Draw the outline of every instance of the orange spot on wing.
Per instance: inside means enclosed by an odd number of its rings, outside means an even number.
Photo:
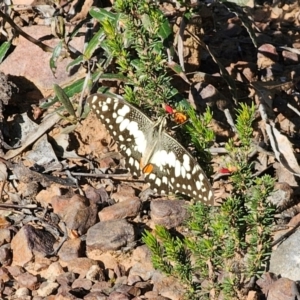
[[[152,164],[147,164],[142,170],[142,171],[144,174],[148,174],[152,173],[154,168]]]

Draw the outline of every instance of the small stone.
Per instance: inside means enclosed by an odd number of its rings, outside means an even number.
[[[115,204],[111,206],[106,207],[100,211],[98,215],[101,222],[109,220],[123,219],[131,217],[135,217],[139,213],[141,206],[141,201],[136,197]]]
[[[284,62],[285,65],[289,65],[298,64],[299,62],[299,55],[295,53],[289,51],[283,50],[282,53],[283,58]]]
[[[99,292],[92,292],[88,294],[82,299],[87,300],[107,300],[107,296],[103,293]]]
[[[68,292],[62,292],[64,293],[59,293],[55,295],[53,300],[78,300],[82,298],[79,298]],[[47,297],[47,300],[48,300],[49,297]]]
[[[121,292],[122,294],[126,294],[126,295],[128,294],[132,296],[139,296],[141,294],[141,290],[135,286],[130,286],[126,284],[122,284],[114,290],[117,292]]]
[[[37,294],[42,297],[45,297],[50,295],[56,291],[59,286],[59,284],[55,282],[44,282],[39,286],[41,287],[37,290]]]
[[[135,190],[131,187],[127,185],[122,185],[122,184],[118,186],[118,188],[117,192],[111,194],[111,198],[116,202],[119,203],[127,200],[131,200],[134,198],[136,198],[136,194]]]
[[[20,286],[21,287],[25,287],[31,290],[35,290],[38,288],[39,284],[37,276],[35,276],[27,272],[22,274],[21,274],[15,278]]]
[[[28,243],[28,240],[25,231],[24,227],[22,227],[13,238],[11,243],[11,247],[13,254],[13,264],[19,266],[23,266],[27,263],[33,259],[33,255]]]
[[[122,293],[118,292],[112,292],[107,299],[108,300],[130,300],[131,297]]]
[[[96,224],[89,229],[87,233],[86,243],[87,247],[87,257],[96,257],[104,252],[111,250],[115,251],[127,246],[135,241],[135,232],[133,226],[125,220],[113,220],[100,222]]]
[[[152,265],[147,265],[146,268],[144,263],[137,263],[133,265],[133,266],[130,270],[130,275],[132,276],[134,276],[132,275],[141,277],[144,281],[151,279],[155,271],[155,270]]]
[[[96,282],[93,286],[91,290],[91,292],[100,292],[108,290],[112,287],[112,282],[110,281],[103,281],[99,282]]]
[[[45,51],[25,38],[21,36],[18,39],[18,46],[12,54],[7,57],[0,65],[0,70],[12,76],[26,78],[30,83],[34,83],[37,89],[43,91],[46,95],[48,90],[53,88],[53,74],[50,68],[45,68],[45,62],[50,60],[51,53]],[[57,64],[55,82],[62,84],[66,84],[70,80],[70,76],[66,70],[66,66],[72,61],[71,57],[63,60]],[[28,35],[37,39],[51,34],[50,26],[38,25],[33,26],[29,26],[22,28]],[[73,46],[78,49],[82,47],[83,43],[83,37],[75,38]],[[47,44],[55,48],[60,40],[56,39],[50,39]],[[31,54],[25,62],[24,58],[29,52]],[[40,92],[35,100],[41,99],[41,94]],[[73,79],[77,79],[78,74],[73,74]],[[23,60],[23,64],[18,64],[18,62]],[[30,2],[26,1],[28,5]],[[19,101],[21,102],[22,97]]]
[[[66,224],[67,228],[73,230],[77,230],[80,235],[84,234],[89,227],[95,223],[96,219],[96,214],[91,218],[92,210],[91,212],[92,207],[90,204],[88,199],[82,196],[78,195],[74,195],[73,197],[69,198],[54,196],[51,201],[53,208],[54,212],[61,216]]]
[[[150,206],[151,212],[151,218],[155,226],[156,225],[160,225],[165,226],[167,229],[179,226],[188,216],[184,201],[178,200],[156,200],[151,202]]]
[[[276,47],[271,44],[262,44],[258,49],[257,60],[257,64],[260,69],[262,69],[267,68],[271,66],[276,62],[278,61],[278,54],[276,48]]]
[[[25,288],[27,287],[22,287],[18,289],[17,289],[15,293],[15,296],[21,298],[27,296],[31,295],[30,294],[29,289]]]
[[[176,278],[172,277],[167,277],[167,276],[160,273],[160,272],[157,271],[153,274],[152,279],[153,287],[153,291],[156,291],[158,294],[171,299],[178,299],[183,298],[185,291],[184,287]]]
[[[61,273],[58,277],[57,275],[56,281],[61,285],[71,285],[74,281],[76,278],[75,274],[72,272],[66,272],[62,274]]]
[[[60,297],[65,296],[65,297],[69,296],[69,292],[71,291],[71,287],[68,285],[60,285],[57,291],[57,295],[60,295]]]
[[[35,256],[34,260],[26,264],[26,270],[32,274],[35,275],[40,273],[43,271],[44,271],[49,268],[49,267],[53,262],[53,260],[57,260],[57,258],[55,257],[48,257],[50,258],[45,257],[42,253],[36,252],[35,251]]]
[[[75,258],[77,258],[81,256],[82,248],[82,242],[80,238],[74,238],[76,239],[71,239],[66,241],[62,246],[58,253],[60,259],[66,261],[71,260]]]
[[[153,287],[154,286],[150,283],[148,282],[144,282],[140,281],[142,282],[136,282],[138,283],[134,284],[134,286],[140,289],[143,295],[146,293],[144,292],[151,291]]]
[[[86,279],[88,279],[94,282],[105,280],[105,276],[103,270],[97,265],[93,265],[88,271],[86,274]]]
[[[267,296],[269,300],[286,300],[299,299],[300,295],[297,286],[295,282],[287,278],[280,278],[271,285]]]
[[[0,270],[0,282],[5,283],[9,281],[10,279],[11,281],[11,276],[9,275],[11,275],[8,269],[4,267],[1,267]]]
[[[274,192],[268,197],[268,201],[278,208],[280,208],[277,210],[281,211],[290,206],[292,198],[293,192],[293,190],[288,183],[284,182],[277,182],[274,186]]]
[[[153,291],[148,291],[150,292],[146,292],[144,296],[147,300],[168,300],[170,299],[159,295],[158,293]]]
[[[13,294],[15,290],[11,287],[7,286],[4,286],[4,289],[2,291],[2,297],[3,295],[5,300],[7,298],[5,297],[6,295],[9,299],[12,294]]]
[[[142,281],[141,277],[137,275],[134,275],[130,274],[127,279],[129,285],[133,285],[137,283],[138,282]]]
[[[67,262],[61,261],[60,262],[62,266],[63,267],[67,267],[70,272],[74,272],[75,274],[79,274],[80,279],[81,278],[84,278],[89,269],[94,265],[97,265],[97,262],[91,259],[84,257],[80,257],[82,258],[77,258],[73,260]]]
[[[72,287],[72,289],[81,288],[82,288],[88,291],[90,290],[92,286],[92,282],[90,280],[86,279],[77,279],[73,282]]]
[[[193,84],[190,90],[188,100],[191,105],[196,109],[200,111],[203,111],[207,106],[212,107],[216,106],[216,101],[220,99],[224,98],[224,96],[220,94],[220,93],[212,84],[208,84],[204,82],[198,82]]]
[[[117,277],[115,281],[115,285],[123,284],[123,285],[127,284],[127,278],[129,277],[125,276],[120,276],[122,277]]]
[[[103,269],[110,269],[114,270],[118,267],[118,263],[117,258],[111,253],[107,252],[100,255],[97,255],[95,258],[103,264]]]
[[[19,266],[8,266],[6,267],[9,273],[14,277],[16,277],[25,272],[23,268]]]
[[[260,297],[259,296],[257,292],[258,291],[249,291],[248,295],[247,296],[247,300],[259,300]]]
[[[35,296],[31,299],[34,300],[44,300],[44,298],[39,296]]]
[[[0,231],[0,246],[11,242],[11,234],[10,230],[5,228],[1,228]]]
[[[64,274],[64,271],[62,267],[59,262],[53,262],[46,270],[42,271],[40,275],[44,278],[48,280],[48,281],[52,281],[52,282],[56,281],[57,277],[58,276]]]
[[[12,261],[12,252],[10,248],[10,244],[7,244],[0,247],[0,264],[4,266],[10,265]]]

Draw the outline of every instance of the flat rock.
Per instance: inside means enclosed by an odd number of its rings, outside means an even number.
[[[82,258],[77,258],[70,261],[64,262],[65,261],[60,261],[60,263],[62,266],[63,267],[67,267],[68,269],[68,271],[78,274],[80,278],[84,278],[86,275],[88,271],[93,265],[97,265],[97,262],[91,259],[84,257],[80,257]]]
[[[52,55],[50,52],[46,52],[34,44],[23,37],[19,35],[18,45],[14,50],[0,65],[0,71],[1,71],[12,76],[20,76],[24,77],[29,81],[34,83],[44,96],[51,91],[52,91],[54,82],[55,83],[62,85],[72,79],[69,75],[66,70],[67,65],[73,60],[67,58],[57,63],[56,77],[55,78],[50,69],[50,67],[44,67],[49,65],[49,61]],[[36,39],[38,39],[42,37],[51,35],[51,27],[35,25],[30,27],[23,27],[22,30]],[[71,43],[80,51],[82,51],[83,43],[83,37],[79,39],[74,39],[77,41]],[[59,40],[53,38],[50,40],[42,41],[49,46],[54,47],[58,44]],[[78,72],[73,76],[78,78]]]
[[[186,219],[188,214],[187,213],[186,204],[184,201],[180,200],[154,200],[156,201],[152,201],[150,206],[151,212],[151,218],[155,226],[156,225],[162,225],[168,228],[170,228],[178,226]]]
[[[43,282],[40,287],[37,291],[37,294],[42,297],[45,297],[50,295],[56,291],[59,286],[59,284],[55,282]]]
[[[298,230],[289,237],[284,241],[272,252],[270,262],[270,266],[269,271],[276,274],[280,274],[283,277],[296,281],[300,279],[299,259],[300,253],[299,243],[300,235],[300,231]]]
[[[139,213],[141,205],[141,200],[140,202],[139,198],[135,197],[115,204],[111,206],[106,207],[101,210],[98,215],[100,220],[103,221],[113,220],[120,219],[124,219],[130,217],[135,217]]]
[[[19,266],[23,266],[27,263],[32,260],[33,256],[33,254],[28,244],[28,242],[24,227],[22,227],[13,238],[11,243],[11,247],[13,252],[13,264]]]
[[[27,272],[25,273],[23,273],[16,277],[16,279],[20,287],[23,287],[27,289],[33,290],[37,289],[39,285],[37,276],[35,276]]]
[[[86,243],[87,247],[87,253],[88,257],[90,257],[110,250],[115,251],[127,246],[135,241],[135,234],[133,226],[126,221],[127,220],[116,220],[104,221],[96,224],[89,229],[87,233]]]
[[[180,284],[178,280],[175,278],[171,276],[170,277],[166,277],[166,276],[157,271],[153,276],[152,279],[153,287],[153,291],[158,293],[158,294],[173,300],[180,300],[184,298],[184,293],[186,292],[182,284]]]
[[[62,246],[59,251],[58,254],[61,260],[66,261],[74,259],[79,257],[82,251],[82,242],[80,238],[76,238],[68,240],[62,245]]]
[[[105,276],[103,270],[97,265],[93,265],[88,271],[86,274],[86,279],[88,279],[93,282],[95,282],[105,280]]]

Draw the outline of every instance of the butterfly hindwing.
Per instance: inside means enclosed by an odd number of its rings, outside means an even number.
[[[199,199],[204,202],[211,201],[212,197],[212,193],[210,184],[203,170],[185,148],[169,135],[166,133],[162,133],[162,138],[156,149],[156,150],[150,161],[155,167],[153,173],[149,175],[149,180],[154,181],[156,186],[158,186],[166,192],[179,193],[186,195],[192,198]]]

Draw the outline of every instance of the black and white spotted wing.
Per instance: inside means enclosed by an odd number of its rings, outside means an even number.
[[[92,110],[99,118],[115,141],[119,144],[120,150],[125,159],[125,167],[129,170],[132,175],[139,176],[143,175],[146,182],[150,184],[151,189],[160,194],[177,193],[183,194],[209,205],[213,205],[213,194],[210,183],[202,169],[189,152],[163,130],[163,121],[155,123],[139,110],[118,96],[111,97],[103,94],[95,94],[88,97],[88,102]]]

